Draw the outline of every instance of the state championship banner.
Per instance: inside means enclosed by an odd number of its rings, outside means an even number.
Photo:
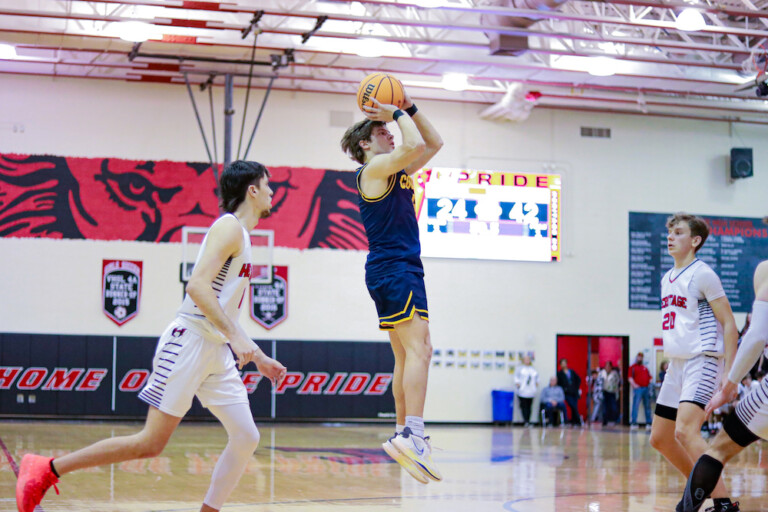
[[[114,260],[103,260],[102,275],[102,301],[104,314],[119,326],[123,325],[137,315],[140,301],[142,276],[142,261]]]
[[[260,325],[268,330],[272,329],[286,319],[288,310],[288,266],[273,266],[273,274],[271,282],[267,283],[250,283],[251,317]]]

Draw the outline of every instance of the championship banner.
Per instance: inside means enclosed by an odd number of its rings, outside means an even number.
[[[269,330],[282,322],[287,317],[288,307],[287,301],[288,279],[288,266],[273,266],[273,277],[270,283],[251,283],[250,287],[251,317],[260,325],[266,329]]]
[[[104,314],[119,326],[132,319],[138,312],[141,293],[142,261],[112,260],[103,260],[102,287],[102,301]]]

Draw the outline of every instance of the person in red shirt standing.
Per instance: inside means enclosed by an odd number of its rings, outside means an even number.
[[[628,379],[633,390],[633,396],[631,416],[631,429],[638,429],[637,423],[638,411],[641,399],[644,407],[646,422],[646,429],[651,430],[651,421],[650,392],[651,376],[647,367],[643,364],[644,354],[640,351],[636,357],[635,363],[629,367]]]

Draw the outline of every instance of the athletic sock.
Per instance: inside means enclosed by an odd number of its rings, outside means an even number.
[[[415,435],[419,437],[424,437],[424,421],[422,417],[414,416],[406,416],[406,427],[410,428],[411,432]]]
[[[395,434],[401,434],[403,431],[405,427],[405,425],[400,424],[396,424],[396,427]]]
[[[723,464],[719,461],[710,456],[704,454],[697,462],[693,469],[686,485],[682,501],[678,506],[678,510],[684,512],[697,512],[714,489],[723,470]]]

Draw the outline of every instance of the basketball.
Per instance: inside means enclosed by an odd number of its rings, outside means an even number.
[[[403,85],[398,79],[391,75],[384,73],[373,73],[364,78],[360,84],[357,95],[357,103],[359,108],[364,112],[364,105],[374,106],[374,103],[369,99],[374,98],[382,104],[391,104],[401,108],[404,101],[405,95]]]

